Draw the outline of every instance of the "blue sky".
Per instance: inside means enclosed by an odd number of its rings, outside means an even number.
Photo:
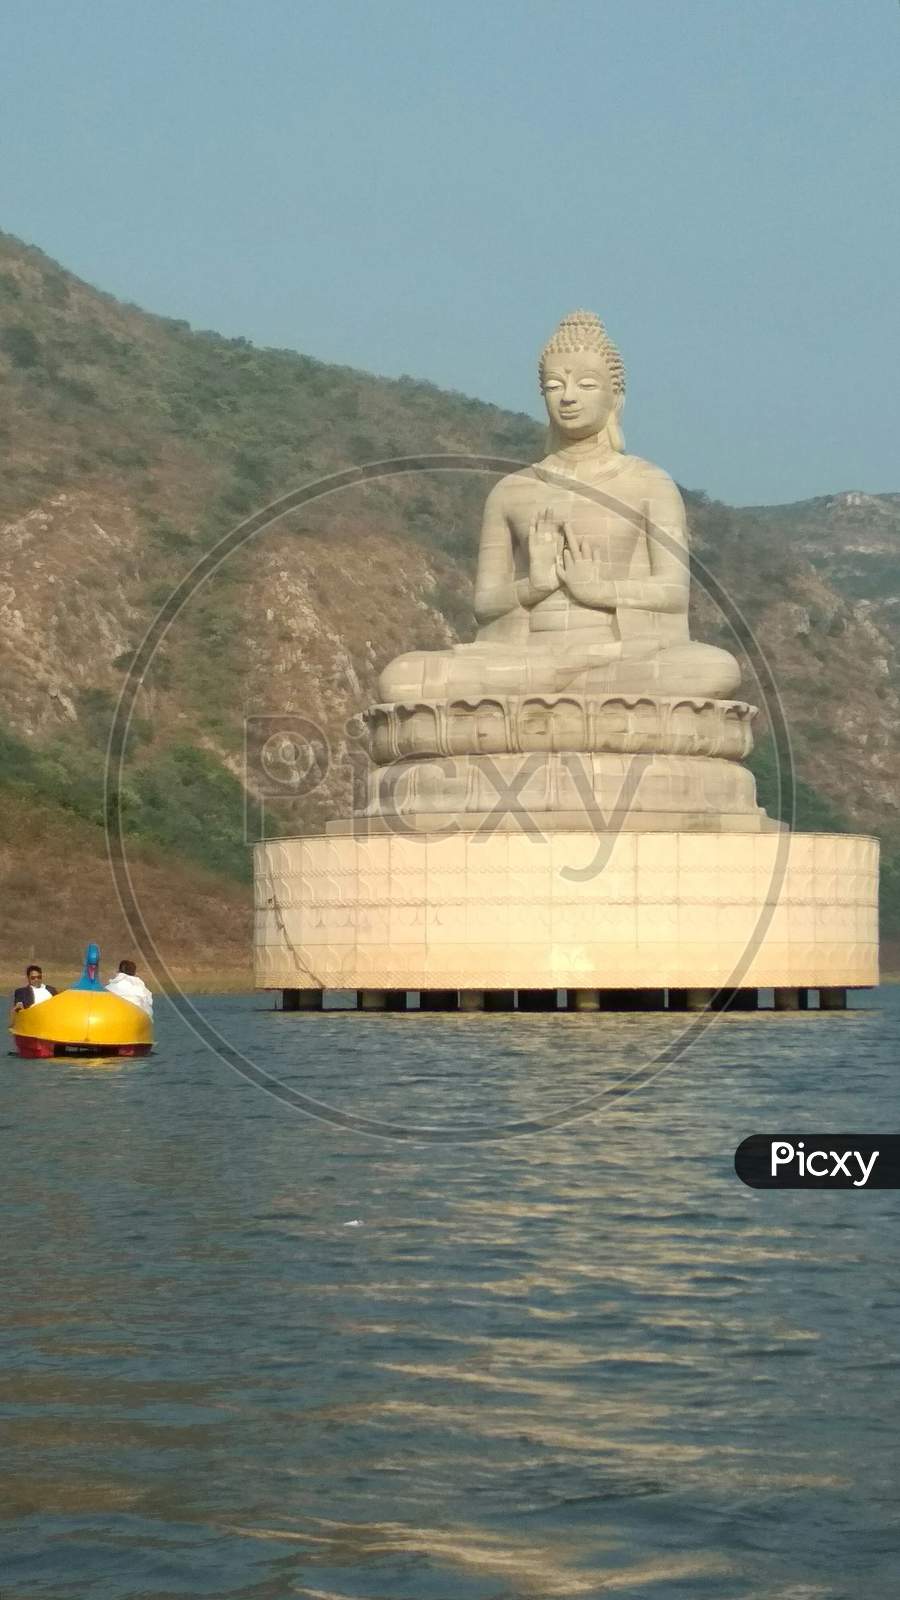
[[[36,244],[92,283],[156,312],[388,375],[411,374],[537,415],[536,353],[562,313],[582,305],[599,312],[624,353],[630,386],[625,418],[628,447],[666,467],[684,484],[739,503],[784,501],[849,488],[900,490],[896,443],[900,7],[895,0],[744,0],[452,0],[165,0],[129,5],[117,0],[5,0],[0,15],[0,226]]]

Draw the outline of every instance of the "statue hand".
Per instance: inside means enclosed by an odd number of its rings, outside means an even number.
[[[557,565],[559,576],[564,586],[574,598],[584,604],[603,609],[615,609],[615,585],[598,577],[588,540],[578,541],[569,523],[563,523],[563,529],[565,544]]]
[[[558,522],[552,511],[546,509],[534,517],[529,528],[528,546],[529,552],[529,577],[532,590],[535,594],[548,595],[560,586],[558,563],[560,551],[560,531]]]

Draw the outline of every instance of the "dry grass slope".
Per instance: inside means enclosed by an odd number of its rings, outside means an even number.
[[[0,976],[10,983],[33,958],[42,961],[48,977],[59,985],[77,975],[85,942],[94,937],[104,952],[106,970],[112,970],[122,957],[135,954],[135,942],[117,901],[103,831],[55,807],[0,790]],[[135,891],[158,950],[179,981],[206,988],[251,986],[252,979],[249,955],[252,924],[251,896],[247,888],[142,846],[131,853],[130,864]]]

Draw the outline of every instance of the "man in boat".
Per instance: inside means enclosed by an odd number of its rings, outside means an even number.
[[[27,984],[15,990],[11,1010],[12,1016],[57,994],[57,989],[51,985],[44,985],[42,969],[39,964],[31,963],[26,970]]]
[[[118,972],[106,986],[108,991],[140,1007],[152,1018],[153,1014],[153,996],[151,991],[138,975],[135,963],[127,959],[120,962]]]

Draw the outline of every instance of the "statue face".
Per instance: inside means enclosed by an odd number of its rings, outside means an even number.
[[[585,351],[554,355],[548,361],[544,371],[543,394],[550,421],[561,436],[570,440],[584,439],[602,432],[615,406],[615,394],[603,360],[595,352]]]

